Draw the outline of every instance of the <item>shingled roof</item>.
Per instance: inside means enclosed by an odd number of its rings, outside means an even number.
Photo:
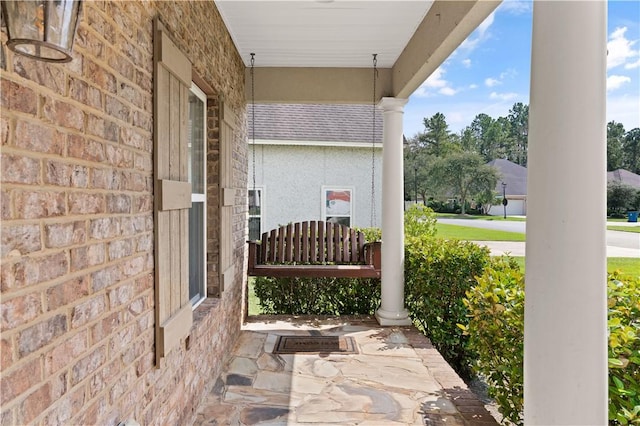
[[[527,169],[522,166],[505,159],[495,159],[487,164],[494,167],[501,173],[501,178],[496,186],[496,192],[502,193],[502,181],[507,184],[505,191],[507,195],[527,195]]]
[[[339,142],[366,142],[371,143],[373,114],[371,105],[321,104],[255,104],[255,138],[265,140]],[[377,108],[376,115],[375,136],[376,142],[382,142],[382,112]],[[248,106],[248,137],[252,138],[252,105]]]
[[[640,175],[631,172],[624,169],[619,169],[607,173],[607,181],[609,182],[616,181],[636,188],[640,188]]]

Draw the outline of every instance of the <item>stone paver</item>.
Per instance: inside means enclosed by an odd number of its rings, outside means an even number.
[[[223,374],[199,408],[195,425],[259,425],[263,426],[288,425],[357,425],[361,426],[414,425],[451,425],[466,426],[497,425],[496,421],[423,335],[413,327],[380,327],[374,319],[349,317],[317,319],[275,319],[271,317],[267,322],[251,322],[245,326]],[[272,353],[277,337],[283,335],[303,335],[352,336],[358,346],[359,354],[342,355],[334,354],[298,354],[288,355]]]

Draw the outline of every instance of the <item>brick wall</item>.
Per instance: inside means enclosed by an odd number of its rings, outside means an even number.
[[[153,170],[152,21],[157,14],[185,54],[192,60],[195,72],[244,119],[244,67],[212,2],[125,2],[85,1],[71,64],[58,65],[35,61],[4,50],[0,91],[1,203],[0,287],[1,293],[0,386],[1,424],[114,424],[131,417],[145,424],[190,424],[200,399],[212,385],[240,326],[242,266],[237,267],[235,284],[219,297],[209,297],[194,313],[194,325],[189,340],[168,355],[161,370],[154,366]],[[210,289],[216,288],[217,234],[217,102],[215,96],[209,102],[209,225],[212,230],[208,237]],[[246,212],[246,191],[239,191],[234,226],[236,265],[243,265]],[[234,187],[246,188],[246,146],[243,136],[234,141]]]

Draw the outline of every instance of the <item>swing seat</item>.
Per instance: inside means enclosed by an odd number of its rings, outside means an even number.
[[[288,225],[263,233],[261,241],[249,241],[248,268],[248,276],[285,277],[337,277],[360,278],[380,278],[381,264],[381,242],[366,242],[364,233],[343,225],[321,221],[306,221]]]

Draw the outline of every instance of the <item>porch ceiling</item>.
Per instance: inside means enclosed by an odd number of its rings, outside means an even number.
[[[372,91],[371,76],[372,54],[377,52],[379,68],[377,98],[384,96],[408,97],[499,4],[499,0],[458,1],[448,0],[292,0],[282,1],[260,0],[214,0],[240,54],[248,67],[251,52],[256,53],[255,94],[257,102],[328,103],[371,103]],[[249,99],[251,85],[247,83],[247,93]],[[251,82],[247,68],[247,82]]]

